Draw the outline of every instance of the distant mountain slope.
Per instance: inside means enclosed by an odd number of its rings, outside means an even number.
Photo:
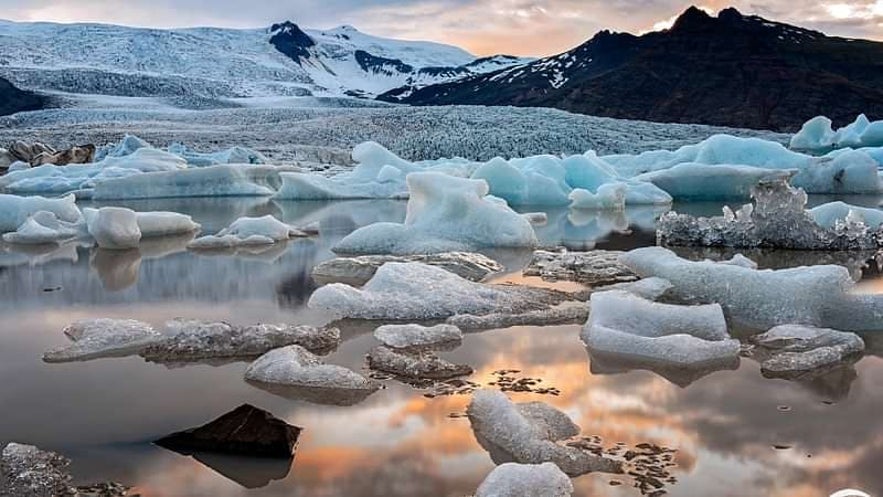
[[[883,43],[826,36],[822,33],[741,14],[734,9],[725,9],[715,18],[692,6],[678,18],[671,29],[638,36],[603,31],[574,50],[516,67],[413,90],[394,89],[378,98],[420,105],[469,104],[532,106],[547,106],[584,114],[665,122],[695,123],[778,130],[796,129],[806,120],[822,113],[841,123],[851,122],[860,111],[877,118],[883,117]]]
[[[0,75],[23,88],[65,92],[129,96],[194,96],[206,98],[224,98],[257,96],[344,95],[373,96],[399,86],[436,83],[522,62],[518,59],[500,59],[506,63],[498,66],[474,65],[478,59],[460,48],[434,43],[385,39],[361,33],[349,25],[326,31],[304,30],[290,22],[277,24],[268,29],[241,30],[214,28],[200,28],[165,30],[94,24],[21,23],[0,21]]]
[[[23,111],[36,110],[43,108],[46,103],[46,99],[31,92],[23,91],[15,87],[7,80],[0,78],[0,116],[7,115]]]

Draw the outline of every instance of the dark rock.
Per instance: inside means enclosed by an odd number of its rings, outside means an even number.
[[[6,79],[0,78],[0,116],[12,114],[25,111],[38,110],[47,106],[48,99],[32,92],[20,90],[13,85]]]
[[[185,454],[191,454],[197,452],[219,452],[263,457],[284,458],[291,458],[295,451],[301,428],[290,425],[274,417],[268,412],[246,404],[203,426],[172,434],[154,442],[159,446]]]
[[[602,31],[582,45],[560,55],[544,58],[523,66],[425,87],[412,92],[392,90],[378,99],[420,105],[472,104],[552,107],[583,114],[664,122],[692,123],[793,131],[813,116],[826,115],[839,124],[848,124],[861,112],[877,118],[883,116],[883,42],[846,39],[738,13],[735,9],[725,9],[716,18],[694,7],[684,12],[670,29],[640,36]]]
[[[269,42],[280,52],[284,54],[296,62],[300,64],[303,59],[309,59],[311,55],[309,48],[315,46],[315,41],[295,24],[289,21],[281,23],[275,24],[270,28],[271,36]]]

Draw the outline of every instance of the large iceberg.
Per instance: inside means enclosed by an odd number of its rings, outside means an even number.
[[[362,254],[380,253],[397,255],[456,251],[471,251],[483,247],[532,247],[538,243],[535,232],[529,221],[508,207],[504,201],[488,196],[488,185],[485,181],[457,178],[438,173],[411,173],[407,178],[410,195],[404,224],[390,223],[377,223],[358,229],[339,242],[333,249],[337,253]]]
[[[378,269],[373,278],[360,289],[338,283],[325,286],[315,291],[309,300],[308,307],[325,310],[339,317],[364,319],[411,320],[441,319],[464,313],[481,315],[496,312],[517,313],[548,308],[565,300],[566,295],[551,290],[521,286],[489,285],[469,281],[440,268],[419,263],[396,263],[390,262]]]
[[[657,224],[657,240],[661,245],[754,248],[770,248],[808,250],[868,250],[880,247],[883,237],[879,223],[881,216],[878,211],[851,206],[840,203],[824,205],[810,211],[805,210],[807,196],[805,192],[791,187],[783,180],[762,181],[752,189],[753,204],[747,204],[735,212],[725,206],[723,217],[699,218],[672,211],[662,216]]]
[[[666,293],[667,298],[677,302],[693,304],[717,303],[722,306],[728,318],[739,324],[758,330],[765,330],[780,324],[798,324],[852,331],[877,330],[883,328],[883,297],[876,295],[862,295],[849,293],[855,284],[846,268],[833,265],[823,265],[776,270],[760,270],[737,264],[706,261],[694,262],[682,259],[669,250],[659,247],[646,247],[631,251],[621,256],[621,261],[641,277],[659,277],[667,280],[673,285]]]
[[[682,163],[670,168],[646,173],[636,176],[635,179],[651,183],[659,187],[678,200],[710,200],[736,198],[748,198],[753,187],[762,180],[777,179],[788,179],[798,171],[769,169],[743,165],[714,165],[695,163]]]
[[[738,360],[740,348],[739,340],[731,339],[727,331],[727,325],[720,305],[679,306],[653,302],[621,290],[593,293],[591,300],[591,312],[581,337],[591,352],[610,356],[627,357],[664,366],[697,367]]]
[[[853,123],[834,131],[832,126],[832,122],[828,117],[818,116],[806,122],[798,133],[792,136],[790,143],[791,148],[797,150],[822,151],[839,148],[883,147],[883,121],[871,122],[864,114],[860,114]]]

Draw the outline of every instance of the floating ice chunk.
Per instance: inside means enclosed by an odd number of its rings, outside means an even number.
[[[53,212],[45,211],[38,211],[32,215],[14,232],[3,234],[2,239],[8,243],[23,244],[34,244],[57,243],[75,238],[82,234],[81,223],[70,223],[59,220]]]
[[[136,136],[127,134],[121,141],[115,144],[109,144],[98,149],[95,156],[96,161],[100,161],[107,157],[121,157],[129,155],[142,148],[154,148],[148,142]]]
[[[537,465],[531,465],[512,463],[505,463],[495,468],[478,487],[474,497],[568,497],[573,494],[574,489],[570,478],[553,463],[545,463]]]
[[[134,248],[138,246],[142,235],[138,223],[138,218],[135,212],[129,209],[117,207],[103,207],[99,209],[86,208],[83,212],[89,234],[95,239],[99,247],[106,249],[119,250]]]
[[[565,302],[549,309],[529,311],[517,314],[499,312],[478,316],[470,314],[460,314],[452,316],[445,322],[463,330],[472,332],[484,330],[507,328],[517,326],[547,326],[567,324],[583,324],[589,316],[589,306],[583,302]]]
[[[863,218],[857,214],[848,217],[842,222],[829,227],[816,223],[811,211],[805,211],[807,197],[805,192],[790,187],[783,181],[760,182],[752,191],[754,204],[747,204],[735,213],[728,208],[724,209],[724,217],[697,218],[672,212],[661,217],[657,226],[657,240],[660,244],[679,246],[716,246],[746,248],[777,248],[807,250],[870,250],[878,248],[881,242],[879,227],[871,229],[862,222]],[[826,222],[841,209],[835,205],[821,208],[817,213],[820,219]],[[877,217],[873,212],[861,211],[875,221]]]
[[[266,164],[270,161],[259,152],[246,147],[236,146],[220,151],[208,153],[201,153],[190,150],[182,144],[174,143],[168,147],[168,151],[184,159],[190,166],[201,167],[212,166],[222,164]]]
[[[669,250],[659,247],[648,247],[634,250],[623,255],[621,261],[642,277],[656,276],[669,280],[673,286],[665,295],[680,302],[701,304],[718,303],[723,307],[728,317],[753,329],[768,329],[779,324],[801,324],[855,331],[880,329],[879,316],[883,315],[883,299],[876,295],[853,295],[848,293],[854,284],[848,270],[842,266],[824,265],[776,270],[758,270],[730,264],[722,264],[709,261],[693,262],[682,259]]]
[[[537,244],[536,234],[529,222],[504,204],[487,198],[488,186],[484,181],[457,178],[438,173],[412,173],[407,178],[410,196],[405,224],[377,223],[358,229],[339,242],[333,249],[340,253],[388,253],[396,255],[464,250],[468,251],[483,247],[529,247]]]
[[[471,178],[487,181],[489,188],[489,194],[505,199],[514,205],[526,204],[528,194],[527,179],[522,171],[505,160],[499,157],[479,166],[473,173]]]
[[[194,222],[190,216],[174,212],[152,211],[154,212],[136,212],[137,223],[143,238],[157,237],[189,233],[199,229],[200,225]]]
[[[818,116],[806,122],[798,133],[792,136],[790,143],[791,149],[816,151],[836,148],[883,147],[883,121],[870,122],[864,114],[860,114],[853,123],[839,129],[835,132],[832,128],[832,121],[826,117]]]
[[[760,180],[779,179],[787,179],[796,174],[796,170],[767,169],[741,165],[711,165],[696,163],[683,163],[664,170],[655,171],[636,176],[634,179],[651,183],[660,188],[676,199],[685,200],[709,200],[735,198],[749,198],[752,189]]]
[[[65,347],[48,351],[43,356],[43,360],[47,362],[58,362],[83,361],[106,357],[126,356],[136,354],[152,343],[160,339],[162,335],[153,329],[151,325],[140,321],[125,319],[90,319],[78,321],[65,328],[63,332],[73,343]]]
[[[853,219],[860,221],[872,229],[878,229],[883,222],[883,213],[880,209],[860,207],[840,201],[836,201],[820,205],[808,211],[818,225],[828,228],[834,228],[838,222],[844,222],[852,213]]]
[[[774,376],[787,376],[835,366],[851,357],[855,357],[865,349],[864,341],[857,334],[828,329],[797,325],[781,325],[753,338],[755,343],[769,351],[762,363],[762,371],[766,374]]]
[[[247,369],[245,373],[245,378],[250,381],[303,388],[374,392],[380,387],[377,383],[351,370],[341,366],[326,364],[319,358],[302,347],[297,345],[291,345],[270,351],[255,360]]]
[[[809,120],[803,124],[800,131],[791,137],[789,148],[796,150],[818,150],[831,148],[834,144],[835,138],[835,134],[832,128],[832,121],[828,118],[824,116],[818,116]]]
[[[478,253],[450,252],[445,252],[436,254],[403,256],[379,255],[373,255],[348,258],[336,258],[320,263],[312,269],[312,277],[321,284],[334,283],[342,283],[354,286],[361,286],[372,278],[379,267],[388,262],[420,262],[424,264],[440,267],[448,271],[471,281],[480,281],[492,274],[502,271],[504,267],[496,261]]]
[[[306,234],[287,224],[280,221],[271,215],[267,215],[260,218],[242,217],[233,222],[230,226],[222,230],[215,235],[211,235],[198,238],[187,246],[192,249],[210,249],[234,247],[241,245],[261,245],[277,243],[296,237],[302,237]]]
[[[46,198],[37,196],[31,197],[23,197],[15,195],[0,194],[0,232],[9,232],[17,230],[29,217],[38,212],[43,211],[51,212],[61,221],[69,223],[77,223],[82,221],[82,215],[75,202],[75,198],[72,194],[61,198]]]
[[[655,301],[661,298],[668,290],[672,288],[672,284],[667,280],[655,277],[641,279],[637,281],[616,284],[604,287],[603,290],[621,290],[651,301]]]
[[[278,191],[273,198],[279,200],[332,200],[386,198],[407,198],[408,194],[404,181],[389,181],[390,175],[385,176],[386,181],[371,181],[359,183],[350,182],[348,179],[339,177],[329,178],[310,173],[287,172],[279,175],[282,183]]]
[[[467,409],[467,413],[477,440],[490,454],[496,464],[511,462],[526,464],[554,463],[567,475],[576,476],[595,471],[622,473],[621,463],[572,447],[556,443],[579,434],[579,428],[563,413],[541,403],[514,404],[501,391],[479,390],[474,393],[473,398]]]
[[[544,289],[518,286],[497,286],[471,282],[440,268],[419,263],[397,263],[391,262],[383,265],[369,282],[361,289],[341,284],[333,284],[322,287],[315,291],[308,302],[309,307],[328,311],[340,317],[364,319],[414,320],[442,319],[460,313],[485,314],[496,312],[517,313],[547,308],[564,300],[566,296],[558,292]]]
[[[794,186],[802,188],[810,193],[875,193],[881,190],[877,161],[864,151],[854,150],[848,150],[836,154],[832,157],[824,157],[819,159],[810,166],[802,168],[793,178],[791,182]]]
[[[163,339],[150,345],[141,355],[148,360],[156,362],[187,362],[214,359],[245,358],[256,357],[273,349],[290,345],[298,345],[318,353],[327,352],[334,349],[340,342],[340,331],[336,328],[319,328],[303,325],[277,324],[259,324],[247,326],[237,326],[222,322],[209,322],[185,319],[176,319],[166,323],[166,334]]]
[[[598,189],[596,193],[581,189],[576,189],[570,192],[569,198],[571,201],[570,207],[576,209],[598,209],[621,210],[625,209],[627,185],[624,183],[616,182],[602,185]]]
[[[549,281],[563,280],[580,282],[594,287],[611,284],[634,281],[638,278],[633,272],[619,261],[619,257],[623,252],[598,250],[587,252],[553,252],[541,250],[536,250],[533,254],[530,262],[523,272],[524,276],[537,276]]]
[[[444,324],[427,327],[415,324],[405,325],[386,325],[378,327],[374,332],[374,337],[386,346],[397,349],[414,348],[431,348],[442,345],[461,342],[463,337],[461,330],[455,326]]]
[[[206,167],[157,172],[107,179],[95,182],[91,198],[105,200],[195,197],[266,196],[273,195],[282,183],[281,172],[289,169],[271,166],[218,165]]]
[[[726,322],[720,305],[682,306],[663,304],[649,301],[628,292],[614,290],[594,293],[591,298],[591,312],[581,337],[592,353],[630,357],[667,366],[697,367],[738,358],[740,347],[739,341],[729,338]]]
[[[414,380],[444,380],[473,374],[473,369],[467,365],[455,364],[440,358],[430,352],[420,352],[412,353],[395,350],[382,346],[377,346],[368,353],[368,364],[371,369],[395,375],[399,377]]]

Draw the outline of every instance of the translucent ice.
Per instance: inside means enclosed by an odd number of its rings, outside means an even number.
[[[359,253],[363,254],[380,253],[395,255],[455,251],[472,251],[481,247],[530,247],[537,244],[537,239],[530,222],[509,208],[505,203],[488,197],[488,185],[483,181],[458,178],[438,173],[412,173],[407,178],[410,195],[405,222],[401,224],[391,223],[377,223],[358,229],[339,242],[333,249],[339,253]]]
[[[825,116],[818,116],[806,122],[798,133],[793,136],[790,143],[791,149],[804,150],[824,150],[835,148],[883,147],[883,121],[870,122],[864,114],[860,114],[854,122],[836,131],[832,130],[832,121]]]
[[[605,184],[600,186],[595,193],[581,189],[575,189],[570,192],[569,198],[571,201],[570,207],[576,209],[593,209],[624,210],[626,202],[627,184],[619,182],[614,182]]]
[[[855,206],[841,201],[837,201],[820,205],[809,210],[810,214],[818,225],[828,228],[834,228],[838,222],[845,222],[848,218],[855,222],[861,222],[873,230],[878,229],[883,222],[883,213],[880,209]]]
[[[231,165],[212,166],[133,175],[104,179],[95,183],[91,194],[92,198],[104,200],[197,197],[264,196],[273,195],[282,183],[281,172],[287,170],[281,167],[265,166]]]
[[[159,340],[162,336],[159,332],[155,331],[151,325],[140,321],[125,319],[92,319],[78,321],[66,327],[63,332],[73,342],[68,346],[46,352],[43,356],[43,360],[47,362],[57,362],[84,361],[103,357],[126,356],[138,353],[150,344]]]
[[[630,357],[667,366],[683,366],[694,367],[738,358],[740,347],[739,341],[729,338],[726,322],[720,305],[680,306],[653,302],[624,291],[615,290],[595,293],[591,296],[591,313],[581,336],[592,353]]]
[[[635,177],[634,179],[649,182],[659,187],[678,200],[707,200],[737,198],[748,198],[752,189],[759,181],[777,178],[787,179],[795,174],[797,170],[779,170],[740,165],[711,165],[695,163],[682,163],[667,169],[646,173]]]
[[[383,265],[369,282],[359,289],[343,284],[331,284],[318,289],[312,294],[308,305],[312,308],[326,310],[340,317],[364,319],[415,320],[441,319],[460,313],[485,314],[496,312],[516,313],[547,308],[562,301],[565,297],[560,293],[545,289],[517,286],[488,285],[469,281],[440,268],[419,263],[397,263],[391,262]]]
[[[573,493],[573,485],[569,477],[564,473],[553,463],[544,463],[537,465],[510,463],[505,463],[495,468],[485,479],[477,489],[475,497],[570,497]]]

